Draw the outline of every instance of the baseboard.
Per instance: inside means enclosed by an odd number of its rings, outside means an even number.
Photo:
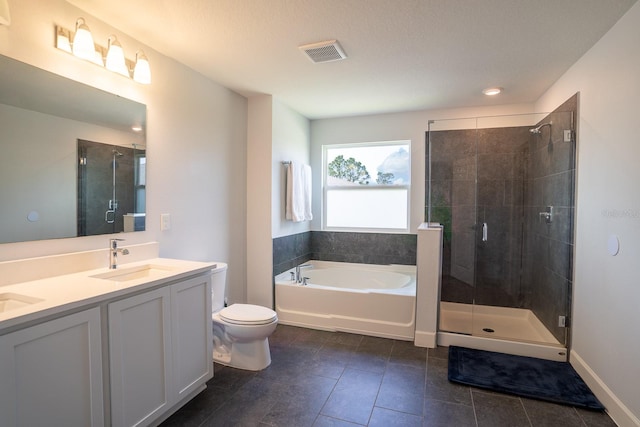
[[[434,332],[427,332],[415,331],[414,346],[420,347],[435,348],[437,345],[437,334]]]
[[[635,415],[631,411],[623,402],[621,402],[613,392],[598,376],[580,356],[577,352],[572,350],[570,354],[570,363],[582,378],[596,396],[606,408],[608,414],[616,423],[619,427],[640,427],[640,419]]]

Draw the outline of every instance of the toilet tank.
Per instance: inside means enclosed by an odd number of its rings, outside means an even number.
[[[217,263],[217,268],[212,271],[212,312],[214,313],[224,308],[225,297],[226,281],[226,277],[227,265],[223,263]]]

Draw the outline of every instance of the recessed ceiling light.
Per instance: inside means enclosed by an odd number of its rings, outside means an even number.
[[[492,88],[487,88],[482,91],[483,93],[484,94],[488,96],[494,96],[500,94],[502,90],[502,88],[498,87],[490,87]]]

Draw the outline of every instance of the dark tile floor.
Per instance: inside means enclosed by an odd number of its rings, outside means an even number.
[[[415,347],[413,343],[344,333],[334,333],[279,325],[270,339],[272,364],[261,372],[252,372],[214,365],[214,377],[208,384],[208,388],[164,422],[161,426],[289,426],[293,427],[358,426],[480,426],[496,427],[535,426],[616,426],[606,414],[484,391],[451,383],[447,379],[447,348],[427,349]]]

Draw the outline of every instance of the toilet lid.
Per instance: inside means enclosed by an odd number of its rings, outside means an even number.
[[[270,323],[277,319],[277,315],[275,311],[261,306],[249,304],[233,304],[219,311],[220,317],[225,321],[233,324],[256,325],[261,325]]]

